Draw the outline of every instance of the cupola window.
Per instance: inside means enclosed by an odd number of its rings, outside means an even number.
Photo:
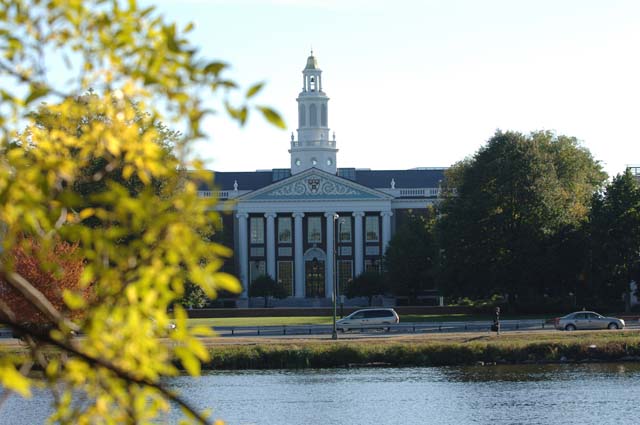
[[[304,104],[300,104],[299,107],[299,122],[301,127],[306,125],[306,109]]]
[[[309,110],[310,126],[315,127],[317,126],[318,117],[317,116],[317,108],[315,104],[311,104],[309,108]]]

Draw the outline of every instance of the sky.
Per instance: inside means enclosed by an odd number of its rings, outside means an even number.
[[[640,123],[640,2],[635,0],[415,0],[166,0],[156,3],[158,12],[182,24],[193,22],[196,26],[190,38],[204,57],[223,60],[233,65],[228,75],[246,87],[263,80],[267,84],[255,101],[279,110],[287,125],[286,132],[271,126],[255,113],[243,129],[221,114],[204,123],[209,138],[196,145],[197,154],[206,159],[208,168],[220,171],[245,171],[290,167],[290,133],[297,131],[297,98],[302,86],[302,70],[312,47],[323,74],[323,89],[329,97],[329,127],[337,134],[338,166],[389,170],[422,167],[447,167],[475,153],[498,129],[521,131],[549,130],[579,139],[611,176],[623,171],[627,165],[640,164],[640,139],[637,128]]]

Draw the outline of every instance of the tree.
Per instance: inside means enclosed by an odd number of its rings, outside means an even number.
[[[12,248],[10,255],[16,273],[28,281],[47,298],[58,311],[68,315],[79,312],[73,312],[68,309],[64,301],[65,294],[76,293],[81,295],[84,299],[88,299],[90,295],[90,288],[80,288],[80,278],[83,271],[83,259],[78,256],[78,244],[72,244],[67,242],[52,240],[52,247],[44,248],[31,238],[27,238]],[[7,282],[0,280],[0,292],[3,302],[10,306],[15,314],[11,320],[27,324],[50,324],[49,318],[31,304],[23,295]],[[40,258],[34,253],[41,253],[45,258]]]
[[[384,278],[380,273],[374,272],[365,272],[355,277],[347,286],[346,292],[347,298],[364,297],[368,297],[368,305],[371,306],[374,296],[385,294],[387,287]]]
[[[640,186],[628,169],[624,174],[617,175],[602,193],[598,193],[594,196],[590,224],[592,238],[593,280],[598,296],[604,299],[615,299],[624,293],[625,310],[630,312],[630,281],[640,282]]]
[[[184,292],[184,296],[179,300],[179,304],[189,309],[194,308],[202,308],[208,305],[209,299],[204,291],[201,287],[190,282],[186,282]]]
[[[177,304],[171,314],[168,307],[184,295],[186,281],[194,283],[213,299],[219,290],[240,291],[238,280],[219,271],[223,258],[230,255],[230,250],[207,239],[217,221],[211,200],[198,198],[194,181],[179,179],[183,169],[193,170],[193,179],[201,175],[202,163],[188,154],[192,141],[202,137],[202,121],[212,110],[204,104],[224,92],[238,91],[238,85],[225,76],[227,64],[204,59],[185,37],[192,25],[182,29],[157,14],[152,7],[140,8],[136,1],[118,1],[0,0],[2,56],[0,60],[0,152],[0,222],[2,226],[0,276],[55,326],[50,332],[26,328],[17,320],[12,302],[0,302],[3,323],[24,334],[28,349],[24,356],[0,353],[0,384],[5,389],[28,395],[34,382],[27,374],[33,361],[47,374],[40,382],[52,392],[55,410],[50,420],[62,423],[149,423],[174,402],[192,419],[205,424],[208,418],[163,386],[163,377],[177,375],[176,361],[191,375],[197,375],[208,353],[197,336],[211,332],[204,328],[187,328],[185,310]],[[56,265],[46,257],[58,240],[72,245],[83,262],[78,291],[64,292],[65,308],[83,315],[67,314],[22,274],[13,255],[26,239],[34,241],[30,253],[46,272]],[[226,101],[222,106],[233,119],[244,125],[251,110],[257,109],[271,122],[283,128],[282,120],[272,109],[252,103],[263,84],[249,86],[239,104]],[[167,160],[166,150],[156,141],[163,137],[159,122],[180,128],[182,135],[173,146],[174,159]],[[87,205],[79,201],[77,187],[88,175],[105,188]],[[99,95],[79,106],[78,98],[91,88]],[[43,125],[33,115],[56,117],[56,125]],[[62,82],[51,71],[53,64],[66,67]],[[173,319],[178,329],[167,335],[166,325]],[[101,225],[87,226],[85,221],[93,216]],[[135,191],[123,183],[137,179]],[[164,344],[156,336],[166,336],[172,343]],[[90,285],[91,298],[81,296]],[[71,330],[82,331],[83,337],[78,339]],[[43,347],[56,347],[42,356]],[[79,117],[101,117],[79,122]],[[159,191],[155,181],[166,182]]]
[[[536,132],[527,136],[519,133],[499,131],[472,157],[455,165],[446,175],[445,192],[450,195],[441,205],[438,231],[442,252],[441,286],[451,295],[484,298],[496,293],[507,295],[510,303],[540,296],[551,283],[546,280],[551,270],[541,268],[547,261],[545,248],[560,230],[569,227],[578,228],[586,219],[592,194],[600,188],[606,177],[600,166],[576,139],[547,132]],[[578,276],[581,270],[571,270],[572,276]]]
[[[429,210],[425,216],[411,214],[407,216],[405,221],[398,228],[396,233],[390,241],[384,257],[384,263],[391,289],[395,295],[408,296],[411,301],[415,301],[420,294],[426,290],[436,288],[436,275],[438,264],[438,248],[433,231],[433,227],[435,220],[435,214],[433,210]]]
[[[146,185],[137,174],[125,175],[123,162],[96,152],[91,157],[80,159],[86,166],[81,169],[73,183],[73,191],[77,196],[68,203],[75,210],[103,207],[101,197],[109,189],[108,185],[116,184],[126,190],[133,197],[137,197]],[[113,124],[105,112],[103,106],[105,100],[92,90],[71,99],[73,107],[62,117],[60,111],[52,110],[46,105],[41,105],[30,117],[34,120],[35,126],[48,132],[61,131],[74,135],[79,138],[94,124],[101,127],[108,127]],[[180,133],[170,129],[160,122],[152,121],[150,116],[140,110],[137,104],[127,99],[135,113],[123,123],[134,131],[144,135],[152,126],[157,136],[152,141],[159,146],[160,161],[170,166],[178,168],[179,162],[172,150],[180,140]],[[173,196],[172,191],[165,191],[167,187],[175,188],[182,186],[180,182],[169,185],[168,176],[156,177],[151,176],[149,185],[157,196]],[[104,224],[95,214],[82,220],[85,225],[96,227]],[[187,177],[184,172],[172,177],[183,180]],[[81,149],[71,150],[72,155],[81,154]],[[21,146],[20,138],[13,147]],[[27,134],[25,139],[30,140]]]
[[[249,296],[254,297],[264,297],[264,307],[268,308],[268,301],[270,297],[281,299],[285,298],[289,295],[283,286],[279,284],[272,278],[268,275],[261,275],[252,281],[249,287]]]

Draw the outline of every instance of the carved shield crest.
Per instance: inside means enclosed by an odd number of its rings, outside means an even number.
[[[320,178],[314,177],[307,179],[307,183],[309,188],[309,191],[314,194],[319,192],[320,184]]]

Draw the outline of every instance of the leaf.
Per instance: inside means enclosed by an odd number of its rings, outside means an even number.
[[[242,287],[240,283],[236,277],[230,274],[221,272],[214,275],[215,281],[217,287],[235,293],[241,293]]]
[[[62,296],[63,294],[63,299],[66,305],[72,310],[77,310],[82,308],[86,306],[84,298],[79,294],[75,292],[68,290],[64,290]]]
[[[200,326],[195,326],[191,328],[190,329],[192,335],[203,336],[215,336],[215,332],[209,327],[205,326],[198,325]]]
[[[29,380],[16,370],[15,366],[9,362],[4,361],[0,366],[0,381],[3,386],[18,393],[24,397],[31,397],[30,384]]]
[[[286,129],[286,126],[283,120],[279,114],[271,108],[263,106],[256,106],[262,113],[266,120],[277,127],[282,129]]]
[[[44,85],[40,84],[37,84],[31,87],[31,91],[27,97],[24,102],[27,105],[38,99],[47,95],[50,91],[50,89]]]
[[[203,71],[206,73],[210,73],[216,76],[224,69],[228,67],[228,65],[222,62],[216,61],[214,61],[209,63],[205,66]]]
[[[225,103],[225,107],[230,116],[234,119],[240,122],[241,126],[242,124],[243,126],[246,121],[248,113],[246,106],[245,106],[241,108],[236,108],[232,106],[228,103]]]
[[[84,220],[94,215],[95,214],[95,210],[92,208],[84,208],[79,214],[79,218],[82,220]]]
[[[175,348],[175,354],[180,360],[184,368],[189,375],[193,376],[197,376],[200,374],[201,366],[200,362],[194,354],[188,349],[185,347],[179,346]]]
[[[260,82],[255,84],[249,88],[246,94],[246,98],[248,99],[254,96],[263,88],[264,84],[264,82]]]

